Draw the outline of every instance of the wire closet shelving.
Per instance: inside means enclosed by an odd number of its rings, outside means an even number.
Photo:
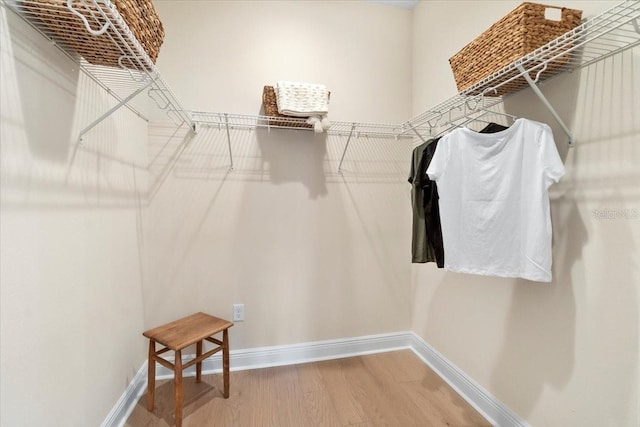
[[[409,129],[428,127],[432,133],[436,130],[440,132],[455,126],[459,122],[465,123],[480,114],[486,113],[488,109],[503,102],[504,98],[525,88],[530,87],[558,122],[568,137],[569,144],[573,145],[573,134],[538,87],[538,83],[559,73],[572,71],[592,64],[640,44],[640,0],[626,0],[604,12],[585,21],[580,25],[543,46],[511,63],[458,94],[403,123],[406,133]],[[502,96],[491,96],[499,91],[506,94]]]
[[[137,95],[145,91],[159,109],[165,111],[168,117],[178,126],[185,124],[195,130],[194,123],[158,70],[154,63],[134,35],[113,3],[109,0],[69,0],[58,2],[46,2],[35,0],[2,0],[2,4],[15,12],[66,55],[78,64],[80,70],[117,100],[117,104],[80,131],[79,139],[121,107],[125,106],[143,119],[148,120],[144,114],[134,108],[130,103]],[[84,43],[99,43],[93,36],[101,38],[100,45],[117,58],[118,67],[113,66],[93,65],[80,56],[72,46],[80,41]],[[79,17],[85,25],[77,26],[67,25],[71,21]]]
[[[200,126],[213,127],[226,130],[230,161],[230,165],[233,169],[233,158],[230,131],[236,129],[252,130],[257,128],[278,129],[291,129],[307,131],[312,131],[312,128],[307,126],[306,118],[286,117],[278,117],[259,115],[249,115],[196,111],[192,111],[191,114],[195,123]],[[340,163],[339,169],[343,162],[347,148],[352,138],[366,137],[373,138],[379,137],[408,138],[414,138],[410,135],[404,134],[402,125],[396,124],[369,123],[357,122],[332,121],[330,127],[326,130],[327,134],[347,136],[347,139]],[[426,132],[427,128],[419,128]]]
[[[46,3],[36,0],[0,0],[22,17],[69,56],[77,61],[84,72],[118,100],[118,104],[80,131],[80,138],[121,106],[125,106],[140,115],[129,103],[137,95],[145,90],[178,126],[186,124],[194,131],[200,126],[225,128],[227,134],[230,162],[233,167],[230,130],[237,129],[273,128],[302,129],[309,130],[304,119],[196,111],[186,112],[110,0],[67,0],[61,4]],[[421,140],[471,121],[503,102],[504,98],[529,86],[548,109],[568,136],[569,144],[573,143],[572,133],[538,87],[538,83],[552,76],[584,67],[640,44],[640,0],[626,0],[599,15],[585,21],[579,26],[483,79],[464,91],[400,124],[388,124],[333,121],[327,133],[347,136],[339,168],[342,164],[352,138],[361,136],[406,138],[418,136]],[[121,67],[95,66],[78,57],[69,46],[71,40],[84,39],[98,31],[104,32],[120,54]],[[90,16],[84,29],[65,28],[66,32],[62,38],[59,31],[52,32],[40,23],[42,13],[55,20],[60,16],[78,15],[78,8],[85,8],[84,16]],[[500,90],[503,96],[493,96]]]
[[[587,66],[640,44],[640,0],[627,0],[588,20],[572,30],[488,76],[464,91],[398,125],[349,122],[332,122],[329,132],[348,136],[338,169],[340,170],[352,137],[364,134],[399,138],[408,136],[423,139],[443,133],[456,126],[467,123],[483,115],[494,113],[491,109],[502,103],[506,97],[529,86],[554,117],[567,135],[569,144],[573,144],[572,133],[538,87],[538,83],[559,73],[568,72]],[[305,123],[304,119],[277,119],[284,127],[271,124],[272,117],[205,112],[191,112],[197,125],[226,127],[231,161],[233,167],[229,129],[241,128],[274,127],[299,128]],[[500,90],[501,96],[493,96]]]

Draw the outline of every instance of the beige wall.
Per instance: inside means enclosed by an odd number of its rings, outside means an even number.
[[[331,92],[330,119],[339,120],[397,123],[407,119],[411,112],[411,42],[411,11],[383,5],[359,1],[160,1],[154,2],[164,24],[166,35],[158,65],[178,96],[191,109],[256,115],[260,110],[263,85],[274,85],[279,80],[292,80],[326,84]]]
[[[286,130],[232,132],[235,168],[229,172],[224,131],[202,129],[167,170],[167,176],[150,203],[148,231],[145,236],[149,251],[149,275],[144,287],[146,324],[152,325],[198,310],[229,317],[232,303],[245,303],[246,321],[234,325],[232,333],[232,349],[288,344],[407,330],[410,326],[410,268],[408,257],[410,217],[405,207],[409,202],[404,177],[411,143],[400,144],[392,140],[361,139],[353,141],[340,175],[336,171],[345,138],[315,138],[310,132]],[[164,150],[172,151],[178,142],[154,134],[151,141],[163,141]]]
[[[640,238],[639,150],[640,116],[632,112],[640,110],[640,52],[637,48],[570,75],[565,75],[540,85],[574,132],[577,146],[568,151],[565,136],[529,89],[507,100],[505,107],[507,112],[551,124],[567,170],[566,176],[552,190],[552,218],[554,230],[553,283],[547,284],[441,272],[431,266],[416,266],[413,271],[414,307],[413,330],[533,426],[636,426],[640,421],[638,412],[639,392],[639,291],[640,279],[638,245]],[[464,2],[424,1],[414,10],[414,114],[455,94],[455,86],[447,59],[520,2]],[[560,5],[582,9],[588,17],[602,12],[617,2],[564,1]],[[608,211],[618,219],[598,219]]]
[[[291,130],[231,131],[235,168],[229,171],[225,130],[203,129],[194,137],[159,123],[149,127],[124,109],[93,130],[75,152],[77,131],[112,105],[112,101],[35,34],[2,15],[2,126],[0,246],[1,316],[1,425],[94,425],[103,420],[146,357],[140,330],[197,310],[230,316],[232,303],[246,304],[246,321],[233,326],[232,349],[306,342],[412,329],[532,425],[629,426],[638,424],[638,263],[639,219],[598,220],[594,212],[640,209],[638,189],[638,98],[638,50],[631,51],[578,73],[564,76],[542,85],[576,134],[576,148],[568,151],[557,125],[553,128],[568,174],[553,190],[554,282],[550,285],[441,272],[430,265],[410,266],[411,215],[407,174],[412,142],[361,136],[352,140],[341,173],[336,170],[347,138]],[[455,87],[446,59],[519,2],[421,2],[414,12],[363,2],[155,2],[168,33],[157,65],[186,108],[254,114],[259,111],[262,86],[283,79],[325,82],[332,92],[332,119],[397,123],[455,94]],[[553,124],[536,99],[528,91],[506,102],[508,112]],[[564,2],[593,16],[612,2]]]
[[[140,335],[143,326],[141,282],[142,252],[140,234],[142,209],[139,200],[146,190],[146,123],[126,110],[118,113],[87,135],[83,145],[77,146],[78,131],[111,107],[113,101],[81,74],[71,62],[3,7],[0,11],[1,80],[0,231],[0,379],[0,424],[4,426],[95,426],[102,422],[144,361],[144,345]]]
[[[225,133],[204,129],[193,139],[161,123],[150,128],[124,108],[89,133],[81,146],[75,142],[79,130],[112,106],[114,102],[47,43],[11,15],[2,17],[2,178],[1,253],[2,425],[96,425],[104,419],[145,359],[144,341],[139,334],[144,328],[199,309],[229,317],[232,302],[246,303],[246,322],[233,327],[233,349],[407,330],[410,325],[409,264],[396,247],[409,248],[407,203],[409,193],[405,182],[411,143],[358,136],[353,139],[341,175],[336,170],[346,137],[316,137],[308,132],[282,131],[246,133],[233,130],[236,169],[228,172]],[[191,108],[246,113],[258,113],[262,86],[281,78],[324,82],[332,89],[332,119],[398,122],[410,113],[410,12],[361,2],[280,4],[295,15],[275,15],[262,26],[254,24],[274,12],[273,5],[229,3],[219,12],[220,2],[158,3],[168,34],[160,66],[183,103]],[[295,35],[281,34],[278,44],[269,42],[266,32],[274,29],[272,22],[304,22]],[[189,52],[185,29],[206,32],[198,48],[217,42],[217,51]],[[250,57],[235,54],[267,45],[270,54],[253,68]],[[206,22],[191,22],[210,6]],[[184,60],[200,64],[185,69]],[[273,55],[289,59],[272,62]]]
[[[305,131],[285,130],[231,131],[235,168],[230,172],[225,129],[204,129],[184,146],[182,135],[173,136],[160,126],[151,130],[152,195],[146,240],[149,250],[149,272],[145,286],[145,320],[149,326],[199,309],[229,318],[233,302],[246,304],[246,321],[235,325],[231,336],[233,349],[248,348],[401,331],[410,327],[410,205],[407,180],[411,140],[378,139],[361,136],[352,140],[341,173],[336,171],[347,137],[318,135]],[[323,83],[331,90],[330,119],[398,122],[410,116],[411,13],[406,10],[362,2],[285,2],[157,2],[168,35],[158,64],[185,105],[221,112],[258,113],[263,86],[282,78]]]

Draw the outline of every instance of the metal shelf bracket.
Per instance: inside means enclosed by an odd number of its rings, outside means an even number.
[[[37,0],[22,0],[18,2],[0,0],[0,6],[6,6],[48,40],[71,60],[77,64],[80,70],[99,86],[116,99],[117,104],[111,108],[79,132],[78,140],[80,144],[87,133],[120,108],[124,106],[146,121],[146,117],[128,103],[144,90],[149,89],[149,95],[161,110],[165,111],[178,127],[186,122],[191,130],[195,131],[193,120],[188,115],[162,77],[145,50],[135,37],[111,0],[64,0],[62,5],[48,3]],[[113,58],[117,55],[117,64],[94,64],[87,58],[81,59],[76,51],[69,49],[69,41],[83,40],[88,35],[100,38],[101,47]],[[76,18],[82,20],[76,25],[69,25],[64,28],[58,25],[51,27],[51,22],[75,22]]]
[[[412,124],[409,124],[409,125],[411,129],[417,136],[422,142],[423,143],[427,142],[426,141],[415,128]]]
[[[343,163],[349,144],[352,137],[355,129],[356,127],[356,123],[354,122],[351,127],[351,129],[346,143],[343,152],[338,168],[339,173],[341,171],[341,167]]]
[[[96,126],[120,108],[128,103],[132,99],[152,84],[156,80],[151,80],[145,85],[141,87],[119,102],[113,107],[102,115],[89,125],[82,130],[79,134],[78,141],[82,142],[85,134]]]
[[[230,169],[233,169],[234,166],[233,162],[233,158],[232,151],[230,134],[228,113],[224,113],[225,119],[225,125],[227,138],[229,155],[230,161]]]
[[[537,81],[539,77],[543,70],[540,71],[536,77],[536,80],[534,81],[529,74],[520,63],[516,64],[516,68],[520,71],[521,75],[527,82],[533,91],[547,108],[561,127],[568,137],[568,142],[570,147],[574,146],[573,145],[573,137],[572,133],[559,115],[548,100],[537,86]]]

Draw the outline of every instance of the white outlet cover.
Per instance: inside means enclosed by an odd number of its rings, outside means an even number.
[[[243,321],[244,319],[244,304],[233,304],[233,321]]]

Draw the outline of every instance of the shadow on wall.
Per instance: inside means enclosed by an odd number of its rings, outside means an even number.
[[[2,425],[44,425],[47,414],[58,412],[68,425],[94,425],[99,423],[137,370],[144,348],[136,330],[140,328],[140,292],[143,258],[140,229],[142,214],[141,196],[145,192],[146,166],[145,162],[146,122],[125,113],[101,123],[99,132],[92,133],[73,156],[71,148],[77,147],[77,128],[100,116],[93,111],[113,105],[109,95],[78,71],[72,62],[4,6],[0,7],[1,119],[0,169],[2,240],[1,258],[2,366]],[[36,344],[53,340],[64,348],[74,348],[65,358],[37,358]],[[90,380],[101,383],[101,390],[90,396],[84,392]],[[85,363],[88,359],[111,368],[99,373]],[[77,408],[59,410],[69,399],[79,403]],[[38,404],[26,410],[23,404],[35,400]],[[96,103],[93,109],[78,107]],[[61,382],[68,386],[60,393]],[[66,375],[72,369],[75,375]]]
[[[218,238],[205,244],[210,258],[224,260],[222,267],[207,266],[202,276],[190,281],[196,283],[213,276],[216,283],[224,283],[226,295],[221,298],[204,287],[197,290],[200,300],[217,299],[242,301],[250,314],[245,323],[236,325],[235,338],[240,347],[284,344],[343,335],[339,325],[354,323],[356,310],[351,310],[360,300],[352,283],[355,277],[353,244],[343,198],[335,186],[328,190],[324,167],[327,155],[326,134],[315,134],[307,130],[258,128],[252,131],[232,130],[235,168],[231,174],[224,205],[220,206],[221,215],[227,220],[208,224]],[[202,255],[193,253],[194,260]]]
[[[87,135],[83,143],[78,142],[79,130],[113,106],[116,101],[84,74],[80,73],[77,65],[58,50],[21,20],[3,9],[2,60],[2,151],[3,209],[65,209],[71,207],[78,209],[89,209],[97,207],[138,209],[146,195],[145,189],[147,172],[145,161],[146,123],[121,111],[108,118]]]
[[[550,384],[561,390],[571,378],[575,361],[576,303],[572,285],[580,280],[573,277],[573,267],[582,257],[582,248],[588,241],[587,230],[579,215],[575,201],[567,205],[551,200],[551,213],[554,233],[553,248],[553,283],[543,284],[517,279],[513,284],[509,309],[504,322],[504,333],[502,345],[493,369],[491,388],[497,396],[517,396],[512,407],[522,416],[530,415],[546,385]],[[504,100],[505,111],[515,115],[548,124],[552,129],[557,148],[563,161],[567,159],[570,139],[550,112],[532,90],[526,89]],[[569,130],[574,128],[581,72],[560,74],[538,85]]]
[[[188,292],[184,292],[184,283],[194,282],[193,277],[186,279],[181,278],[185,271],[191,271],[204,265],[218,265],[219,256],[213,255],[210,247],[204,252],[201,246],[206,242],[218,242],[211,235],[211,224],[220,224],[228,226],[220,215],[220,199],[228,188],[228,177],[232,175],[224,132],[204,127],[195,136],[186,127],[176,130],[174,126],[163,123],[152,123],[149,129],[149,173],[150,177],[148,229],[145,234],[149,257],[148,277],[144,284],[145,306],[145,319],[148,324],[159,324],[184,315],[196,304],[195,310],[208,311],[201,305],[202,299],[192,297]],[[205,257],[193,264],[194,256],[201,253]],[[206,280],[195,282],[198,287]]]
[[[206,129],[201,131],[199,135],[193,134],[184,126],[180,128],[162,123],[153,123],[149,126],[148,155],[149,186],[148,199],[150,204],[171,173],[184,178],[203,179],[211,178],[213,172],[223,172],[229,169],[228,162],[225,167],[217,161],[220,156],[209,152],[209,146],[219,147],[211,139],[210,134]]]
[[[444,273],[429,306],[427,337],[433,337],[452,361],[464,360],[463,369],[484,379],[483,384],[496,396],[529,422],[551,419],[562,424],[625,425],[637,416],[638,324],[638,185],[638,134],[640,130],[640,117],[630,112],[638,110],[638,68],[633,65],[638,59],[629,51],[575,73],[548,81],[542,86],[553,104],[575,134],[575,148],[569,149],[564,134],[530,91],[526,90],[509,99],[507,112],[551,124],[560,153],[567,164],[567,175],[551,189],[551,214],[553,226],[553,283],[543,284],[526,281]],[[468,349],[477,349],[470,359],[464,352]]]
[[[327,151],[326,143],[327,133],[317,134],[311,131],[303,130],[257,128],[256,133],[257,142],[261,153],[263,164],[267,164],[271,183],[278,184],[293,182],[301,182],[308,190],[309,198],[313,199],[326,196],[327,192],[324,164]]]
[[[405,256],[393,248],[409,246],[405,216],[398,213],[404,206],[409,213],[406,177],[411,146],[392,139],[354,138],[349,156],[353,167],[365,164],[366,168],[342,174],[336,172],[345,141],[344,137],[316,135],[307,130],[281,129],[231,129],[234,168],[230,171],[226,129],[203,127],[186,146],[168,130],[151,127],[150,147],[152,187],[157,187],[151,202],[148,241],[151,266],[144,290],[147,324],[156,324],[196,309],[226,315],[231,302],[245,303],[248,318],[234,327],[234,345],[238,348],[283,344],[405,329],[408,320],[396,315],[392,321],[379,313],[381,307],[407,307],[409,294],[399,284],[408,282],[408,269]]]
[[[74,108],[80,79],[78,67],[65,57],[61,56],[56,49],[51,49],[47,42],[23,23],[19,22],[11,28],[11,43],[7,43],[6,48],[15,46],[14,51],[16,65],[17,97],[11,101],[11,105],[17,107],[21,106],[25,129],[28,137],[30,154],[35,158],[57,163],[66,164],[72,139],[72,129],[75,116]]]
[[[533,409],[546,384],[550,383],[560,389],[569,381],[574,365],[575,344],[576,304],[572,287],[573,281],[571,275],[573,265],[582,258],[581,249],[587,242],[587,231],[578,214],[575,203],[554,215],[558,209],[552,200],[551,204],[554,233],[553,282],[548,285],[519,280],[515,282],[505,323],[505,331],[502,347],[495,363],[492,378],[492,388],[498,396],[518,396],[518,407],[512,408],[525,418]],[[526,89],[504,101],[505,111],[547,124],[551,127],[558,150],[564,162],[567,157],[569,148],[567,135],[552,115],[544,106],[532,90]],[[539,87],[569,129],[573,129],[580,78],[580,71],[569,74],[562,74],[541,83]]]
[[[464,360],[462,369],[471,372],[492,372],[485,380],[492,384],[484,384],[499,399],[525,418],[532,410],[548,383],[560,389],[570,380],[575,361],[576,304],[573,289],[572,267],[582,257],[581,249],[587,242],[587,230],[577,214],[575,203],[568,209],[560,208],[553,201],[551,205],[554,231],[553,283],[549,284],[516,279],[479,276],[446,272],[435,291],[428,310],[427,336],[441,337],[443,347],[477,349],[477,357],[473,358],[443,349],[455,364],[458,358]],[[566,134],[532,91],[526,89],[507,98],[503,106],[506,113],[548,124],[552,129],[558,150],[563,159],[567,158],[568,147]],[[573,125],[580,80],[577,73],[559,76],[541,83],[541,87],[551,103],[570,129]],[[450,330],[449,337],[445,339],[442,331]]]
[[[573,287],[575,283],[581,283],[585,273],[581,270],[575,271],[574,266],[582,257],[582,249],[588,241],[588,234],[574,201],[565,205],[558,201],[551,204],[554,233],[553,254],[553,280],[550,284],[518,280],[514,283],[508,312],[504,321],[504,334],[501,347],[493,368],[491,388],[497,396],[518,396],[517,401],[511,408],[525,418],[535,408],[539,398],[548,384],[561,391],[571,378],[575,362],[576,305]]]

